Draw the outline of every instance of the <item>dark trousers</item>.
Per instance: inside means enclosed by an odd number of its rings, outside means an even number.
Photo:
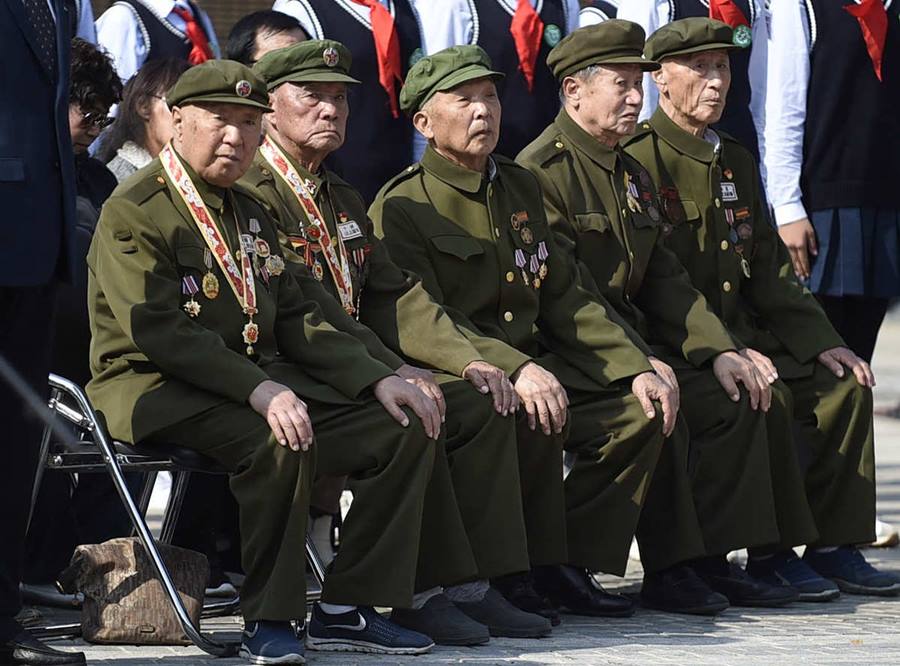
[[[866,361],[871,362],[879,330],[887,311],[889,299],[872,298],[860,296],[831,296],[819,295],[818,299],[832,324],[851,350]]]
[[[38,456],[42,423],[30,414],[16,391],[6,381],[0,380],[0,421],[4,434],[1,446],[4,464],[0,468],[0,641],[7,639],[19,629],[13,619],[21,607],[19,585],[22,576],[25,535]],[[49,364],[55,289],[52,284],[33,287],[0,287],[0,354],[39,396],[46,398]]]

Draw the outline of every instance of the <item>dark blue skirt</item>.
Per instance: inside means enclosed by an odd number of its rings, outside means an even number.
[[[858,208],[835,208],[812,213],[811,221],[817,236],[818,252],[811,269],[809,287],[814,293],[831,296],[855,295],[876,298],[891,298],[900,295],[900,209]]]

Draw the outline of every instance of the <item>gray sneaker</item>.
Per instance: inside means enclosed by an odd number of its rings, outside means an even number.
[[[442,593],[432,597],[419,609],[394,609],[391,616],[393,622],[405,628],[427,635],[438,645],[459,646],[469,646],[482,645],[489,642],[490,635],[487,627],[472,619],[460,610]]]
[[[552,627],[549,620],[538,615],[520,610],[511,604],[497,591],[492,586],[488,590],[483,599],[477,602],[461,602],[455,603],[456,607],[472,619],[488,627],[491,636],[498,637],[525,638],[538,638],[547,636],[551,633]]]

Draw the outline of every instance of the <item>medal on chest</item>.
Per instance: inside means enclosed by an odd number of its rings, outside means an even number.
[[[525,285],[537,289],[541,288],[542,281],[546,279],[549,271],[546,263],[549,252],[545,241],[539,241],[535,253],[528,253],[522,248],[516,248],[514,252],[514,262],[518,269]],[[532,230],[528,227],[529,217],[527,211],[522,210],[512,214],[510,218],[510,225],[514,233],[518,234],[524,244],[532,245],[535,239]]]

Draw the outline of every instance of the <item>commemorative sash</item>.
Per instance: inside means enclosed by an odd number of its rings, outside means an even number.
[[[286,156],[270,137],[266,135],[259,149],[260,153],[278,176],[288,185],[310,221],[312,229],[306,232],[317,244],[315,248],[321,250],[337,290],[342,306],[348,314],[353,315],[355,311],[352,282],[349,267],[349,260],[345,246],[340,234],[331,236],[324,218],[310,190]]]
[[[253,345],[258,341],[259,327],[253,320],[253,315],[257,313],[255,283],[250,253],[244,250],[240,252],[240,268],[228,248],[225,239],[176,153],[170,143],[164,147],[159,156],[165,172],[176,191],[186,206],[219,267],[222,271],[243,312],[248,316],[248,323],[243,327],[242,338],[247,346],[246,352],[249,356],[254,353]],[[238,238],[243,238],[238,225],[236,210],[233,205]]]

